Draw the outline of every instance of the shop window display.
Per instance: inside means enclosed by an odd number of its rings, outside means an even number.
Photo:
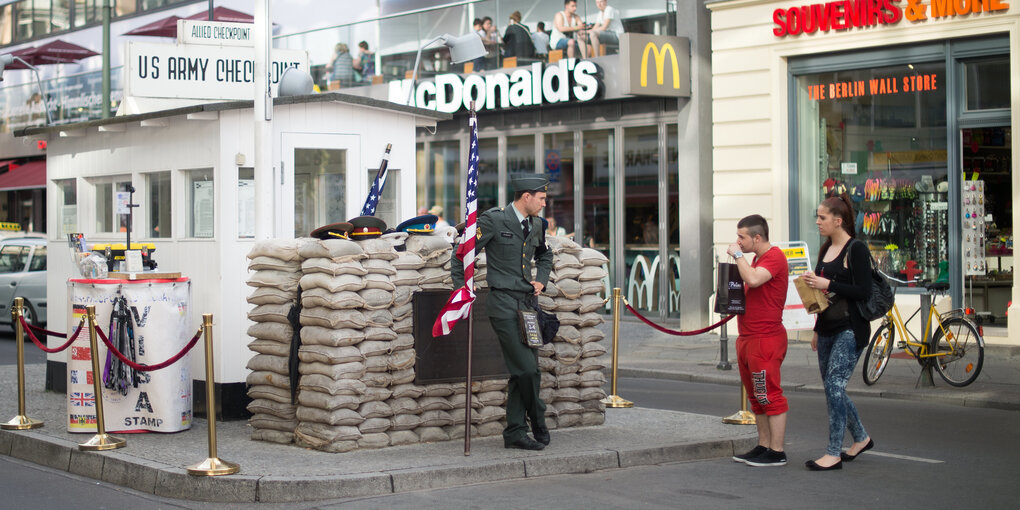
[[[852,199],[856,212],[857,237],[866,241],[881,269],[900,278],[948,281],[949,187],[947,168],[945,66],[943,62],[930,62],[802,75],[797,78],[797,100],[798,160],[800,192],[798,196],[799,230],[815,257],[820,243],[814,221],[816,205],[826,196],[845,191]]]

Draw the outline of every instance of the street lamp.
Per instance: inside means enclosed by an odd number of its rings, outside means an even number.
[[[6,67],[16,60],[34,72],[36,81],[39,91],[40,97],[43,103],[43,107],[46,113],[47,121],[47,125],[52,125],[52,120],[47,103],[46,102],[46,97],[43,91],[37,68],[19,57],[9,54],[0,55],[0,81],[3,81],[3,72]]]
[[[479,58],[484,57],[487,53],[480,37],[477,33],[474,32],[457,37],[447,34],[441,35],[427,42],[419,47],[413,68],[410,87],[406,104],[410,107],[414,93],[417,74],[422,50],[436,42],[441,42],[450,49],[451,61],[455,64],[459,64]]]

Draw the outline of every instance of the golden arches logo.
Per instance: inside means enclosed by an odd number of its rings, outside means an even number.
[[[661,50],[654,42],[648,42],[645,47],[642,53],[640,72],[640,87],[647,87],[648,75],[648,69],[647,71],[649,52],[654,53],[656,66],[656,83],[663,86],[664,78],[664,66],[666,62],[665,58],[668,53],[671,58],[673,83],[673,88],[680,88],[680,83],[679,66],[677,56],[672,44],[668,43],[663,44]]]

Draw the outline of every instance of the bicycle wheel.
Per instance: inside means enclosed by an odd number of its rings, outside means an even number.
[[[959,387],[967,386],[975,380],[980,373],[983,363],[984,342],[975,325],[969,320],[959,317],[953,317],[942,322],[942,328],[935,328],[933,339],[937,352],[946,354],[935,359],[935,367],[943,379],[951,385]]]
[[[883,373],[888,364],[895,342],[894,340],[895,332],[887,322],[880,326],[871,340],[865,356],[863,368],[862,372],[864,381],[868,385],[872,385],[876,383]]]

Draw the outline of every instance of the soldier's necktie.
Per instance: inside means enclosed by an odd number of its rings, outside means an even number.
[[[524,236],[526,237],[530,234],[530,229],[529,225],[530,223],[528,218],[525,218],[525,219],[521,221],[522,228],[524,233]]]

